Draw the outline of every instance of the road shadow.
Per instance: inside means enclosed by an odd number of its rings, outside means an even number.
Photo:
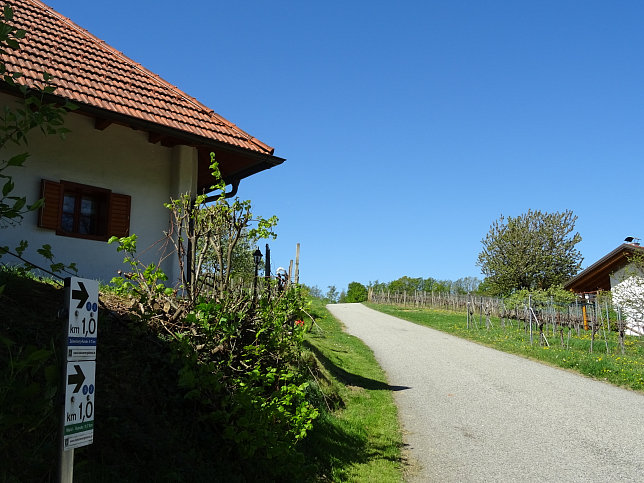
[[[304,341],[304,345],[315,354],[316,357],[325,368],[337,379],[346,385],[360,387],[369,390],[378,390],[401,391],[411,388],[407,386],[393,386],[383,382],[361,376],[347,371],[337,365],[327,357],[314,346],[306,341]]]

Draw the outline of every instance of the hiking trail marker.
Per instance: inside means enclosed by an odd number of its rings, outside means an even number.
[[[61,423],[60,482],[71,483],[73,479],[73,463],[74,449],[93,443],[96,352],[98,313],[98,281],[74,277],[65,278],[65,293],[64,297],[66,320],[66,345],[65,349],[66,361],[63,369],[64,403]]]
[[[63,446],[65,451],[75,448],[91,444],[93,440],[94,414],[95,374],[95,361],[67,362],[66,379],[66,392],[64,414],[64,423]]]
[[[66,278],[66,307],[68,311],[67,361],[96,360],[97,325],[98,315],[98,282],[94,280],[83,279],[75,277]],[[67,280],[71,281],[67,288]]]

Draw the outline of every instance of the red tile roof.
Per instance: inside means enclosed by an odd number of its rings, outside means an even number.
[[[27,31],[26,37],[20,41],[20,49],[1,56],[9,71],[21,71],[23,75],[18,82],[32,86],[41,83],[43,71],[53,75],[53,84],[57,86],[55,94],[81,105],[138,120],[195,137],[232,146],[256,153],[271,156],[274,149],[251,136],[207,107],[116,50],[38,0],[15,0],[10,3],[14,8],[13,25]]]

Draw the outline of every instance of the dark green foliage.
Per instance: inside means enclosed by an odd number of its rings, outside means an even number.
[[[121,334],[99,353],[98,360],[102,367],[107,403],[100,423],[97,410],[96,435],[104,440],[102,445],[95,444],[88,448],[87,479],[94,479],[103,474],[108,480],[169,481],[244,481],[298,479],[306,469],[304,465],[294,465],[292,461],[300,461],[297,443],[310,428],[316,411],[305,399],[306,382],[298,368],[296,347],[303,329],[297,323],[295,331],[284,317],[281,324],[267,314],[271,309],[266,305],[253,314],[244,309],[237,313],[223,313],[219,305],[203,301],[188,318],[189,322],[183,330],[164,336],[148,324],[108,322],[110,330]],[[275,303],[283,307],[297,294],[291,293]]]
[[[221,196],[216,204],[206,205],[204,196],[193,202],[189,194],[166,205],[172,212],[176,232],[181,234],[173,243],[182,268],[188,265],[188,252],[181,241],[198,237],[189,228],[192,224],[204,238],[194,259],[194,274],[177,290],[167,286],[168,279],[157,264],[143,265],[137,257],[136,235],[110,240],[119,244],[117,250],[125,253],[130,272],[127,277],[112,280],[119,294],[131,296],[135,301],[139,318],[156,334],[163,339],[177,370],[177,394],[192,405],[193,416],[206,434],[217,435],[219,445],[212,458],[235,461],[245,478],[296,479],[304,470],[302,465],[284,464],[298,458],[298,445],[311,428],[318,411],[309,400],[308,370],[301,357],[301,340],[305,325],[302,319],[304,306],[300,286],[293,285],[279,290],[271,283],[257,299],[255,292],[230,286],[231,275],[238,269],[233,254],[238,243],[274,235],[271,230],[277,221],[275,217],[266,220],[252,215],[250,201],[235,201],[231,203]],[[221,182],[217,187],[223,193],[226,186]],[[213,163],[212,168],[218,174],[217,165]],[[248,228],[252,222],[257,228]]]
[[[298,287],[292,287],[272,300],[262,299],[258,307],[248,304],[235,312],[227,312],[223,305],[205,300],[186,318],[190,325],[180,332],[175,333],[176,357],[183,362],[179,383],[187,398],[204,407],[204,424],[222,435],[238,453],[236,457],[245,460],[260,457],[278,460],[291,456],[297,442],[304,438],[318,412],[306,399],[307,376],[300,358],[300,345],[304,326],[297,320],[301,303]]]
[[[378,292],[405,293],[411,296],[416,292],[462,294],[473,293],[477,292],[480,282],[479,278],[473,277],[467,277],[461,278],[455,281],[447,280],[438,280],[431,277],[424,279],[420,277],[416,278],[412,277],[405,276],[387,283],[377,282],[370,282],[369,287]]]
[[[42,481],[53,477],[53,465],[56,459],[59,416],[57,412],[56,397],[60,375],[60,340],[62,327],[55,323],[55,315],[62,299],[62,290],[24,277],[20,270],[4,270],[0,271],[0,286],[6,286],[0,297],[0,398],[0,481]]]
[[[101,307],[98,327],[95,443],[75,451],[75,474],[77,481],[210,481],[307,480],[315,470],[301,456],[301,442],[310,429],[318,411],[309,401],[315,393],[308,385],[308,370],[301,357],[300,344],[304,329],[293,310],[301,304],[297,287],[281,296],[254,309],[223,313],[214,304],[204,303],[191,315],[192,322],[174,336],[149,321],[118,316]],[[0,270],[0,284],[7,286],[0,298],[0,421],[0,481],[46,481],[55,479],[58,444],[58,428],[62,409],[56,402],[61,366],[63,324],[55,318],[62,301],[63,290],[12,271]],[[102,293],[101,301],[124,312],[126,300]]]
[[[581,268],[582,255],[574,246],[581,241],[581,236],[573,231],[577,217],[569,209],[563,212],[545,213],[530,210],[526,213],[515,217],[501,217],[491,225],[490,230],[482,242],[483,248],[479,254],[477,263],[486,276],[485,291],[491,295],[508,295],[517,290],[547,289],[555,285],[562,285]]]
[[[305,310],[316,318],[313,334],[307,334],[292,310],[300,305],[298,289],[293,289],[274,304],[262,302],[249,322],[237,312],[217,315],[217,307],[206,303],[196,310],[194,322],[179,340],[149,321],[128,318],[130,301],[102,291],[97,351],[97,390],[94,444],[75,450],[75,481],[197,481],[220,482],[267,481],[355,481],[355,469],[375,465],[374,473],[362,480],[373,481],[384,461],[397,466],[400,441],[389,439],[395,436],[395,407],[371,352],[356,340],[349,346],[344,345],[349,337],[324,310],[322,301]],[[7,284],[5,294],[0,297],[0,340],[12,340],[10,358],[6,343],[0,343],[1,386],[0,427],[0,481],[55,481],[58,442],[57,435],[61,409],[54,394],[61,362],[62,325],[55,317],[62,300],[62,289],[15,271],[0,270],[0,284]],[[299,342],[304,335],[315,340],[316,349],[303,350]],[[355,359],[371,358],[358,370]],[[350,387],[339,386],[328,370]],[[203,345],[196,338],[214,338]],[[311,422],[317,410],[324,414]],[[5,371],[13,362],[16,372]],[[379,400],[389,397],[388,406]]]
[[[348,303],[358,303],[366,301],[368,293],[366,287],[358,282],[352,282],[348,284],[348,289],[346,295],[342,301]]]

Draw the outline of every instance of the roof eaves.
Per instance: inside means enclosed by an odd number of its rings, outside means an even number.
[[[70,19],[59,13],[39,0],[26,0],[31,4],[46,11],[53,18],[88,42],[96,44],[96,51],[100,53],[103,59],[109,58],[122,67],[134,70],[141,76],[130,80],[130,82],[145,83],[147,87],[157,87],[156,91],[163,96],[169,96],[176,101],[174,110],[181,112],[184,117],[183,121],[175,123],[173,119],[169,119],[166,113],[157,112],[159,126],[176,124],[177,129],[183,130],[180,125],[185,125],[187,133],[209,136],[216,140],[238,146],[249,152],[257,152],[271,156],[274,152],[274,148],[258,140],[195,99],[125,55],[91,33],[76,24]],[[126,98],[117,100],[105,89],[102,97],[98,96],[93,104],[109,109],[105,96],[114,103],[115,108],[129,116],[143,118],[154,123],[149,114],[130,104]],[[68,86],[70,100],[76,103],[79,98],[83,103],[91,104],[86,92]],[[42,70],[50,70],[48,64],[52,61],[51,57],[34,56],[40,61]],[[48,31],[40,34],[46,38],[50,37]],[[85,77],[91,78],[93,73],[90,69]],[[215,126],[223,126],[220,133]],[[204,122],[208,117],[211,124]],[[88,63],[96,59],[86,59]],[[145,105],[148,110],[153,106]],[[109,83],[104,84],[109,90]],[[129,95],[138,96],[137,92]],[[117,83],[121,79],[114,79]]]
[[[215,139],[213,135],[198,135],[181,129],[165,126],[152,121],[147,121],[139,116],[122,114],[108,108],[99,108],[92,104],[81,103],[77,101],[72,102],[79,108],[75,111],[97,118],[133,128],[139,130],[157,134],[161,136],[177,140],[184,144],[197,147],[210,147],[214,149],[224,149],[267,164],[253,172],[253,168],[248,168],[249,173],[238,178],[241,179],[255,173],[283,163],[285,159],[266,152],[252,151],[238,145],[234,145],[229,142]],[[0,92],[18,96],[19,91],[0,80]],[[65,102],[69,99],[53,94],[45,95],[46,101],[57,102]]]
[[[635,253],[638,250],[644,250],[644,247],[641,247],[625,243],[619,246],[615,249],[573,277],[564,284],[564,289],[574,285],[577,281],[581,280],[589,275],[599,268],[607,264],[614,259],[617,259],[619,255],[625,254],[625,252]]]
[[[241,180],[248,177],[281,164],[285,159],[274,157],[271,159],[267,159],[256,164],[250,167],[230,174],[226,177],[225,181],[229,182],[232,180]]]

